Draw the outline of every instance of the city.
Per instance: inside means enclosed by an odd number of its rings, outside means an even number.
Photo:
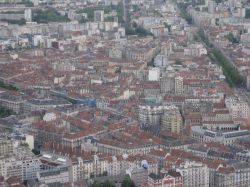
[[[0,187],[250,187],[250,0],[0,0]]]

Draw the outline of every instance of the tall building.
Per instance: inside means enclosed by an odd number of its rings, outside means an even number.
[[[208,12],[212,14],[214,13],[216,6],[216,2],[213,0],[208,0]]]
[[[94,22],[103,22],[104,20],[104,11],[102,10],[97,10],[95,11],[94,12]]]
[[[24,17],[27,22],[31,22],[32,20],[32,12],[30,8],[29,9],[25,9],[24,16]]]
[[[247,76],[246,84],[247,90],[250,90],[250,72]]]
[[[149,81],[159,81],[160,77],[160,68],[154,67],[155,68],[150,68],[148,73],[148,77]]]
[[[183,94],[183,78],[181,76],[177,76],[176,78],[175,76],[175,93],[178,94]]]
[[[164,110],[164,114],[162,118],[162,129],[165,129],[169,131],[170,132],[180,134],[182,132],[183,128],[183,122],[181,114],[179,110],[176,106],[170,106],[169,108]]]
[[[9,140],[4,139],[0,139],[0,157],[4,157],[6,155],[11,155],[13,152],[13,142]]]
[[[160,83],[161,93],[174,93],[175,87],[174,79],[174,75],[170,75],[172,74],[168,75],[167,76],[160,79]]]
[[[140,105],[139,108],[139,121],[145,125],[146,126],[160,126],[161,122],[161,118],[164,112],[164,106],[152,105]]]

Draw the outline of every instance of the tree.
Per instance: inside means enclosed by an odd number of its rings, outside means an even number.
[[[14,85],[6,83],[5,83],[2,81],[0,81],[0,87],[5,89],[14,91],[18,91],[18,88]]]
[[[115,187],[115,186],[111,181],[107,180],[103,183],[101,183],[97,181],[94,182],[91,187]]]
[[[102,187],[101,183],[97,182],[99,181],[94,181],[94,182],[91,187]]]
[[[176,65],[183,65],[181,60],[180,59],[176,59],[175,62]]]
[[[115,187],[115,185],[111,182],[108,180],[104,182],[102,186],[103,187]]]
[[[15,113],[10,110],[2,107],[0,107],[0,118],[4,118],[9,116],[13,114]]]
[[[126,176],[122,183],[121,187],[136,187],[134,183],[129,176]]]
[[[230,86],[241,86],[243,82],[243,79],[239,72],[228,60],[223,54],[220,50],[216,49],[213,49],[212,52],[213,55],[215,60],[222,66],[223,72],[226,77],[226,81],[228,82]]]
[[[57,10],[52,8],[49,8],[45,10],[38,10],[33,13],[33,21],[40,23],[59,22],[66,22],[70,21],[68,17],[60,15],[60,14]]]
[[[39,155],[40,153],[41,152],[37,149],[36,148],[32,149],[32,151],[35,155]]]
[[[224,37],[227,38],[229,42],[232,42],[233,44],[238,43],[237,37],[236,39],[233,34],[233,33],[230,32],[229,34]]]
[[[164,22],[165,29],[166,28],[168,28],[168,32],[171,32],[171,25],[168,24]]]

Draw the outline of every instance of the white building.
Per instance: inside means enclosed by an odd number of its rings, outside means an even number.
[[[16,149],[15,149],[13,154],[7,157],[1,158],[0,161],[0,175],[6,178],[10,177],[11,176],[16,176],[21,180],[23,181],[37,178],[37,172],[39,172],[41,163],[39,159],[28,149],[25,147],[20,147]]]
[[[28,22],[31,22],[32,20],[32,13],[31,9],[25,9],[24,15],[24,19]]]
[[[205,187],[209,187],[209,170],[207,166],[201,163],[196,162],[186,161],[185,163],[175,170],[178,172],[180,172],[183,178],[183,186],[197,187],[200,186]]]
[[[225,131],[223,132],[219,130],[220,131],[215,131],[204,129],[203,127],[199,126],[192,126],[191,128],[191,132],[192,138],[197,140],[201,142],[217,142],[226,145],[232,145],[234,144],[236,140],[243,138],[249,138],[250,136],[250,134],[248,130],[240,130],[240,129],[233,131]]]
[[[250,111],[248,103],[245,101],[238,100],[240,99],[236,97],[227,97],[225,100],[226,105],[229,110],[231,114],[233,119],[237,119],[241,118],[248,119],[250,116]]]
[[[175,76],[175,93],[178,94],[182,94],[183,92],[183,78],[181,76],[177,76],[176,78]]]
[[[201,44],[192,44],[190,45],[186,48],[184,50],[184,55],[195,57],[199,57],[203,55],[207,55],[207,51],[205,47]]]
[[[150,68],[148,72],[148,77],[149,81],[159,81],[160,77],[161,72],[160,74],[160,68],[156,67],[152,68]]]
[[[154,59],[154,65],[157,67],[166,67],[168,64],[168,60],[166,55],[161,54],[157,55]]]

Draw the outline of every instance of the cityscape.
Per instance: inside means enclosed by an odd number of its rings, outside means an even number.
[[[250,0],[0,0],[0,187],[250,187]]]

